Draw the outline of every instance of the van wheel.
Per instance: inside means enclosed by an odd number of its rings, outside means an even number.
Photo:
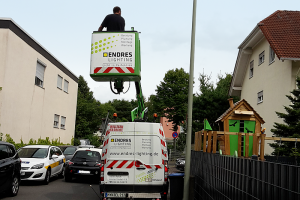
[[[48,185],[50,181],[51,172],[51,168],[48,168],[47,172],[46,173],[45,178],[43,182],[45,185]]]
[[[16,196],[18,194],[19,186],[20,181],[19,180],[17,176],[15,175],[13,178],[9,191],[9,195],[12,196]]]

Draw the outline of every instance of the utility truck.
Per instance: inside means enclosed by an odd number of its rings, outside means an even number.
[[[168,157],[166,141],[162,125],[159,123],[147,122],[147,116],[148,110],[144,105],[141,84],[141,62],[139,32],[134,31],[114,32],[93,32],[92,36],[91,53],[91,62],[90,75],[95,81],[102,82],[110,82],[110,87],[113,93],[118,94],[124,91],[124,82],[134,82],[136,90],[138,106],[131,112],[131,116],[132,122],[123,122],[107,123],[102,130],[104,137],[103,149],[101,157],[100,184],[99,183],[101,199],[112,199],[116,198],[129,199],[167,199],[168,187]]]

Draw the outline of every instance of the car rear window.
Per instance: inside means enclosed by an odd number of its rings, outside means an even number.
[[[68,147],[64,150],[64,154],[67,155],[73,155],[76,150],[76,147]]]
[[[101,158],[99,152],[93,151],[77,151],[73,157],[72,161],[73,160],[77,160],[77,161],[81,160],[86,161],[96,161],[100,162],[101,160]]]
[[[18,153],[20,158],[46,158],[48,154],[48,149],[46,148],[22,148]]]

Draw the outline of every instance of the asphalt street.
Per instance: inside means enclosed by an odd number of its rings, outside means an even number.
[[[66,199],[79,200],[85,199],[94,200],[99,200],[98,194],[99,196],[99,187],[97,183],[93,179],[89,179],[85,178],[75,179],[71,182],[66,182],[62,179],[56,177],[52,177],[49,185],[44,185],[40,182],[36,182],[22,181],[20,187],[18,195],[15,197],[10,197],[5,194],[0,194],[0,199],[7,200],[68,200]],[[95,191],[94,193],[93,188]]]
[[[77,178],[70,182],[65,182],[65,180],[57,177],[52,177],[49,185],[44,185],[40,182],[28,181],[22,181],[20,187],[18,195],[15,197],[10,197],[4,193],[0,194],[0,199],[7,200],[65,200],[69,199],[76,200],[81,200],[85,199],[94,200],[99,200],[99,186],[97,182],[93,179],[87,177]],[[173,166],[176,165],[172,162],[170,162],[169,169],[169,173],[176,173],[180,172]],[[170,189],[169,191],[168,198],[170,195]]]

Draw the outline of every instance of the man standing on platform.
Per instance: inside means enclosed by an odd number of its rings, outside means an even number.
[[[113,8],[113,13],[115,14],[110,14],[106,16],[98,30],[98,31],[102,31],[104,27],[107,27],[107,31],[124,31],[125,23],[125,21],[123,17],[121,17],[121,11],[120,7],[117,6]]]

